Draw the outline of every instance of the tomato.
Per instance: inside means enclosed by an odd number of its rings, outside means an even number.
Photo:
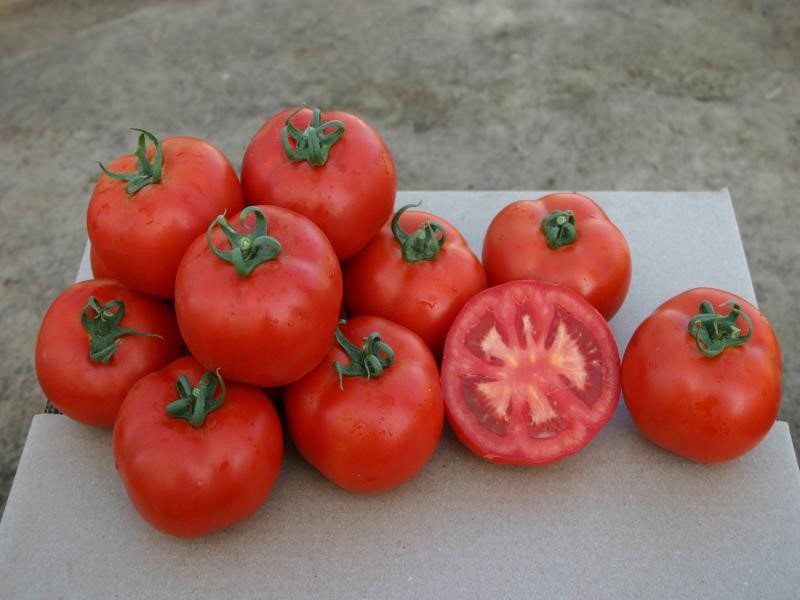
[[[631,277],[631,260],[629,248],[623,235],[597,204],[587,197],[576,193],[558,193],[545,196],[535,201],[521,200],[506,206],[492,221],[485,236],[483,250],[483,262],[490,286],[522,279],[537,279],[561,284],[579,293],[601,312],[607,320],[615,314],[626,297]]]
[[[624,399],[632,419],[644,436],[663,448],[697,462],[714,463],[735,459],[756,446],[772,427],[778,413],[781,394],[781,353],[777,337],[765,316],[747,301],[729,292],[711,288],[695,288],[682,293],[666,301],[641,323],[632,337],[625,352],[621,372]]]
[[[397,487],[416,475],[432,456],[442,431],[444,415],[436,362],[427,346],[417,335],[402,326],[378,317],[362,316],[348,321],[337,334],[338,344],[310,374],[287,388],[284,403],[289,431],[299,452],[326,477],[337,485],[354,492],[377,492]],[[363,347],[356,346],[363,339]]]
[[[100,177],[91,197],[87,213],[88,234],[97,257],[109,274],[130,288],[161,298],[172,298],[176,272],[183,254],[191,242],[207,228],[208,224],[221,212],[239,212],[243,206],[241,187],[232,165],[218,149],[203,140],[187,137],[170,137],[161,141],[148,132],[142,132],[136,154],[122,156],[111,162]],[[145,150],[145,135],[154,143]],[[127,182],[118,177],[130,178]]]
[[[113,449],[116,466],[129,498],[142,517],[155,528],[176,536],[198,536],[240,521],[250,515],[266,500],[278,477],[283,453],[283,441],[280,421],[270,400],[263,391],[252,386],[227,382],[207,372],[193,357],[184,357],[141,379],[130,391],[120,409],[113,433]]]
[[[459,232],[447,221],[429,213],[418,211],[407,212],[408,205],[397,211],[394,219],[385,225],[363,250],[344,265],[345,304],[350,315],[364,314],[381,316],[407,327],[422,337],[436,355],[440,356],[448,329],[464,303],[475,294],[486,288],[486,277],[482,266]]]
[[[222,375],[228,379],[265,387],[281,386],[302,377],[319,363],[331,346],[339,317],[342,297],[342,274],[337,258],[324,234],[310,221],[297,213],[275,206],[251,207],[232,217],[233,227],[222,215],[213,222],[207,235],[200,236],[188,249],[177,273],[175,287],[175,306],[180,330],[192,354],[209,370],[221,369]]]
[[[90,262],[92,275],[94,279],[103,279],[112,278],[111,274],[97,255],[97,253],[94,247],[90,246]]]
[[[50,306],[40,327],[35,352],[36,371],[41,388],[49,401],[70,418],[94,426],[111,427],[125,395],[139,378],[164,366],[182,353],[183,346],[172,309],[165,303],[128,289],[114,281],[95,279],[74,284],[61,293]]]
[[[610,329],[600,313],[578,294],[560,285],[523,279],[487,289],[468,301],[454,322],[446,340],[441,371],[446,412],[450,423],[460,440],[473,452],[492,462],[531,465],[548,463],[565,457],[585,447],[613,415],[620,396],[618,351]]]
[[[377,132],[359,117],[343,112],[322,112],[303,108],[285,110],[273,116],[260,128],[247,147],[242,164],[242,185],[247,203],[278,205],[301,213],[319,226],[328,238],[340,260],[346,260],[364,247],[391,215],[396,189],[396,176],[394,163],[387,147]]]

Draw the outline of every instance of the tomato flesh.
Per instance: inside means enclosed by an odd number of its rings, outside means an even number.
[[[612,416],[619,399],[619,357],[613,337],[602,315],[578,294],[558,285],[535,281],[517,281],[486,290],[470,300],[454,322],[447,339],[442,366],[442,379],[448,418],[460,439],[477,454],[495,462],[522,464],[543,464],[562,458],[583,448]]]

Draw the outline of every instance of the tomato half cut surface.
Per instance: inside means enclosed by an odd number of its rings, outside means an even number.
[[[453,323],[446,340],[441,370],[443,392],[448,420],[460,440],[473,452],[492,462],[530,465],[551,463],[584,448],[613,415],[620,396],[619,355],[613,335],[601,314],[577,293],[556,284],[530,280],[520,280],[487,289],[469,300]]]

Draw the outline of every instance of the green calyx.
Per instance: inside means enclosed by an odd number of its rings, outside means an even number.
[[[216,373],[206,372],[201,378],[197,387],[192,387],[187,375],[181,375],[176,382],[179,398],[166,406],[167,413],[172,417],[183,419],[196,428],[202,426],[207,416],[222,405],[225,400],[226,388],[224,381],[218,371]],[[218,397],[214,398],[218,384],[221,389]]]
[[[345,337],[340,328],[336,329],[336,340],[345,352],[350,362],[345,366],[335,360],[331,366],[338,375],[340,389],[343,389],[343,377],[364,377],[368,379],[380,377],[386,368],[390,367],[394,359],[394,353],[390,346],[382,341],[379,333],[373,332],[363,340],[364,344],[361,349],[356,346]]]
[[[321,117],[321,111],[318,107],[313,109],[312,122],[303,132],[291,123],[291,119],[306,106],[301,105],[287,117],[285,124],[281,131],[281,137],[284,151],[288,159],[294,162],[306,161],[312,166],[322,166],[327,160],[330,149],[343,135],[345,131],[345,126],[340,120],[334,120],[323,123]],[[289,141],[290,136],[295,142],[293,149]]]
[[[163,163],[163,156],[161,142],[155,135],[146,130],[133,128],[132,131],[140,132],[137,149],[134,153],[138,160],[137,171],[132,173],[120,173],[109,171],[102,163],[98,163],[103,172],[109,177],[128,182],[124,189],[129,195],[133,195],[146,186],[160,182],[162,177]],[[148,162],[146,151],[146,137],[152,141],[156,149],[155,155],[152,163]]]
[[[567,210],[565,211],[555,211],[543,219],[541,223],[541,229],[546,239],[548,247],[555,249],[566,246],[575,242],[577,238],[577,232],[575,224],[575,217],[573,211]]]
[[[129,335],[138,335],[163,339],[163,337],[157,334],[143,332],[129,328],[121,327],[120,323],[125,313],[125,306],[123,300],[112,300],[101,306],[95,296],[90,296],[88,302],[81,311],[81,322],[90,339],[90,347],[89,358],[94,362],[107,364],[120,345],[122,336]]]
[[[747,314],[742,311],[738,303],[733,300],[729,300],[720,306],[728,305],[732,307],[729,313],[725,315],[715,313],[713,307],[709,301],[703,301],[700,305],[699,313],[690,319],[688,326],[689,333],[694,337],[698,349],[705,357],[715,357],[729,347],[743,345],[751,337],[753,328],[751,320]],[[736,323],[740,316],[747,324],[747,333],[742,336],[742,330]]]
[[[231,226],[223,214],[218,216],[209,226],[206,237],[209,248],[219,258],[234,265],[237,272],[241,277],[247,277],[258,265],[278,258],[282,249],[279,241],[267,234],[267,220],[262,211],[256,206],[249,206],[240,213],[240,221],[243,225],[246,218],[251,214],[255,214],[255,225],[250,233],[241,234]],[[215,226],[219,226],[230,242],[231,250],[224,251],[217,248],[211,240],[211,232]]]
[[[403,230],[399,224],[400,217],[407,209],[421,206],[421,201],[415,204],[409,204],[402,207],[395,213],[391,223],[391,229],[396,240],[401,247],[403,259],[408,262],[416,262],[426,260],[434,260],[437,256],[446,239],[446,232],[442,225],[433,221],[425,221],[410,235]]]

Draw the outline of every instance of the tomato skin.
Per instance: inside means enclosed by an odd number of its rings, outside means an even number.
[[[164,161],[162,181],[144,187],[131,196],[125,190],[126,183],[101,174],[90,200],[87,215],[88,236],[99,260],[113,277],[132,289],[163,298],[173,298],[175,274],[183,254],[191,242],[206,229],[213,219],[224,212],[235,213],[244,208],[241,187],[232,165],[221,151],[203,140],[189,137],[173,137],[162,140]],[[132,154],[119,157],[107,165],[112,172],[136,172],[137,158]],[[146,151],[151,162],[156,149],[151,144]]]
[[[446,339],[441,368],[441,378],[447,419],[460,441],[481,458],[500,464],[543,465],[562,459],[586,447],[613,416],[620,396],[618,351],[611,331],[602,315],[581,296],[564,286],[535,280],[519,280],[489,288],[479,293],[467,302],[455,320]]]
[[[93,246],[90,246],[90,262],[93,279],[109,279],[113,278],[109,271],[102,262]]]
[[[486,287],[486,275],[478,258],[472,253],[463,237],[450,223],[439,217],[423,211],[409,211],[402,214],[399,221],[401,227],[410,235],[425,221],[434,221],[442,225],[446,233],[446,240],[435,259],[409,262],[403,259],[401,247],[393,235],[389,221],[364,249],[343,266],[345,304],[350,315],[371,315],[380,316],[405,326],[421,336],[436,356],[440,356],[448,329],[461,308],[467,300]]]
[[[165,303],[128,289],[115,281],[104,279],[95,279],[74,284],[61,293],[50,306],[40,327],[35,352],[35,365],[40,386],[49,401],[70,418],[86,424],[101,427],[112,427],[120,405],[128,391],[139,378],[162,367],[179,356],[184,349],[172,309]],[[121,322],[122,326],[149,333],[160,334],[163,339],[134,335],[121,337],[119,346],[107,364],[93,362],[89,357],[90,347],[88,335],[81,323],[80,314],[91,296],[95,296],[101,304],[116,299],[125,302],[125,314]]]
[[[301,213],[320,227],[330,241],[339,259],[343,261],[357,253],[374,236],[391,214],[396,191],[396,175],[394,163],[387,147],[377,132],[359,117],[345,112],[327,111],[322,114],[323,121],[340,120],[345,126],[345,134],[332,146],[324,166],[312,166],[307,161],[293,162],[286,157],[281,140],[281,131],[288,116],[295,109],[287,109],[268,119],[251,140],[244,155],[242,165],[242,185],[247,204],[267,204],[281,206]],[[292,124],[304,131],[313,118],[311,109],[303,109],[291,119]]]
[[[332,345],[341,307],[342,279],[340,266],[328,240],[313,223],[301,215],[276,206],[260,206],[268,222],[268,234],[279,240],[282,250],[278,259],[261,264],[247,277],[240,277],[232,265],[218,258],[208,248],[205,235],[200,235],[187,251],[176,276],[175,307],[180,330],[191,353],[210,371],[219,368],[226,379],[266,387],[282,386],[303,376],[317,365]],[[229,248],[225,235],[217,226],[212,233],[213,243],[219,248]],[[239,214],[228,218],[232,226],[240,232],[246,231],[239,221]],[[254,226],[254,214],[245,221],[248,228]]]
[[[307,376],[287,388],[284,403],[290,434],[300,453],[329,480],[351,492],[378,492],[398,487],[420,471],[435,451],[443,426],[444,412],[436,362],[427,346],[416,334],[399,325],[378,317],[359,316],[342,325],[342,331],[349,340],[360,346],[362,339],[377,331],[395,353],[394,363],[377,378],[345,377],[340,390],[338,376],[332,367],[333,361],[348,364],[347,356],[339,346],[333,348],[322,362]]]
[[[587,197],[576,193],[557,193],[545,196],[535,201],[521,200],[508,205],[495,216],[486,233],[483,249],[483,262],[490,286],[519,279],[536,279],[561,284],[581,294],[609,320],[618,311],[628,292],[631,276],[631,258],[629,248],[623,235],[596,203]],[[541,228],[541,221],[555,210],[570,210],[574,212],[578,237],[574,243],[557,249],[549,248]]]
[[[195,428],[185,421],[168,415],[164,407],[177,398],[175,385],[179,376],[185,374],[195,386],[206,370],[193,358],[188,356],[177,360],[162,369],[143,378],[130,390],[120,410],[113,434],[113,448],[116,466],[129,498],[143,518],[155,528],[172,535],[184,537],[198,536],[240,521],[254,512],[267,498],[278,476],[283,453],[282,431],[277,413],[265,392],[251,386],[226,381],[226,397],[222,406],[208,415],[203,425]]]
[[[715,463],[735,459],[755,447],[771,428],[778,414],[781,394],[781,351],[776,335],[764,315],[747,301],[729,292],[711,288],[696,288],[684,292],[666,301],[640,324],[630,341],[624,355],[621,374],[624,399],[632,419],[644,436],[663,448],[699,463]],[[729,308],[719,306],[732,298],[752,320],[753,336],[743,345],[727,348],[716,357],[708,358],[701,354],[687,328],[690,319],[698,314],[701,301],[708,300],[718,312],[727,313]]]

